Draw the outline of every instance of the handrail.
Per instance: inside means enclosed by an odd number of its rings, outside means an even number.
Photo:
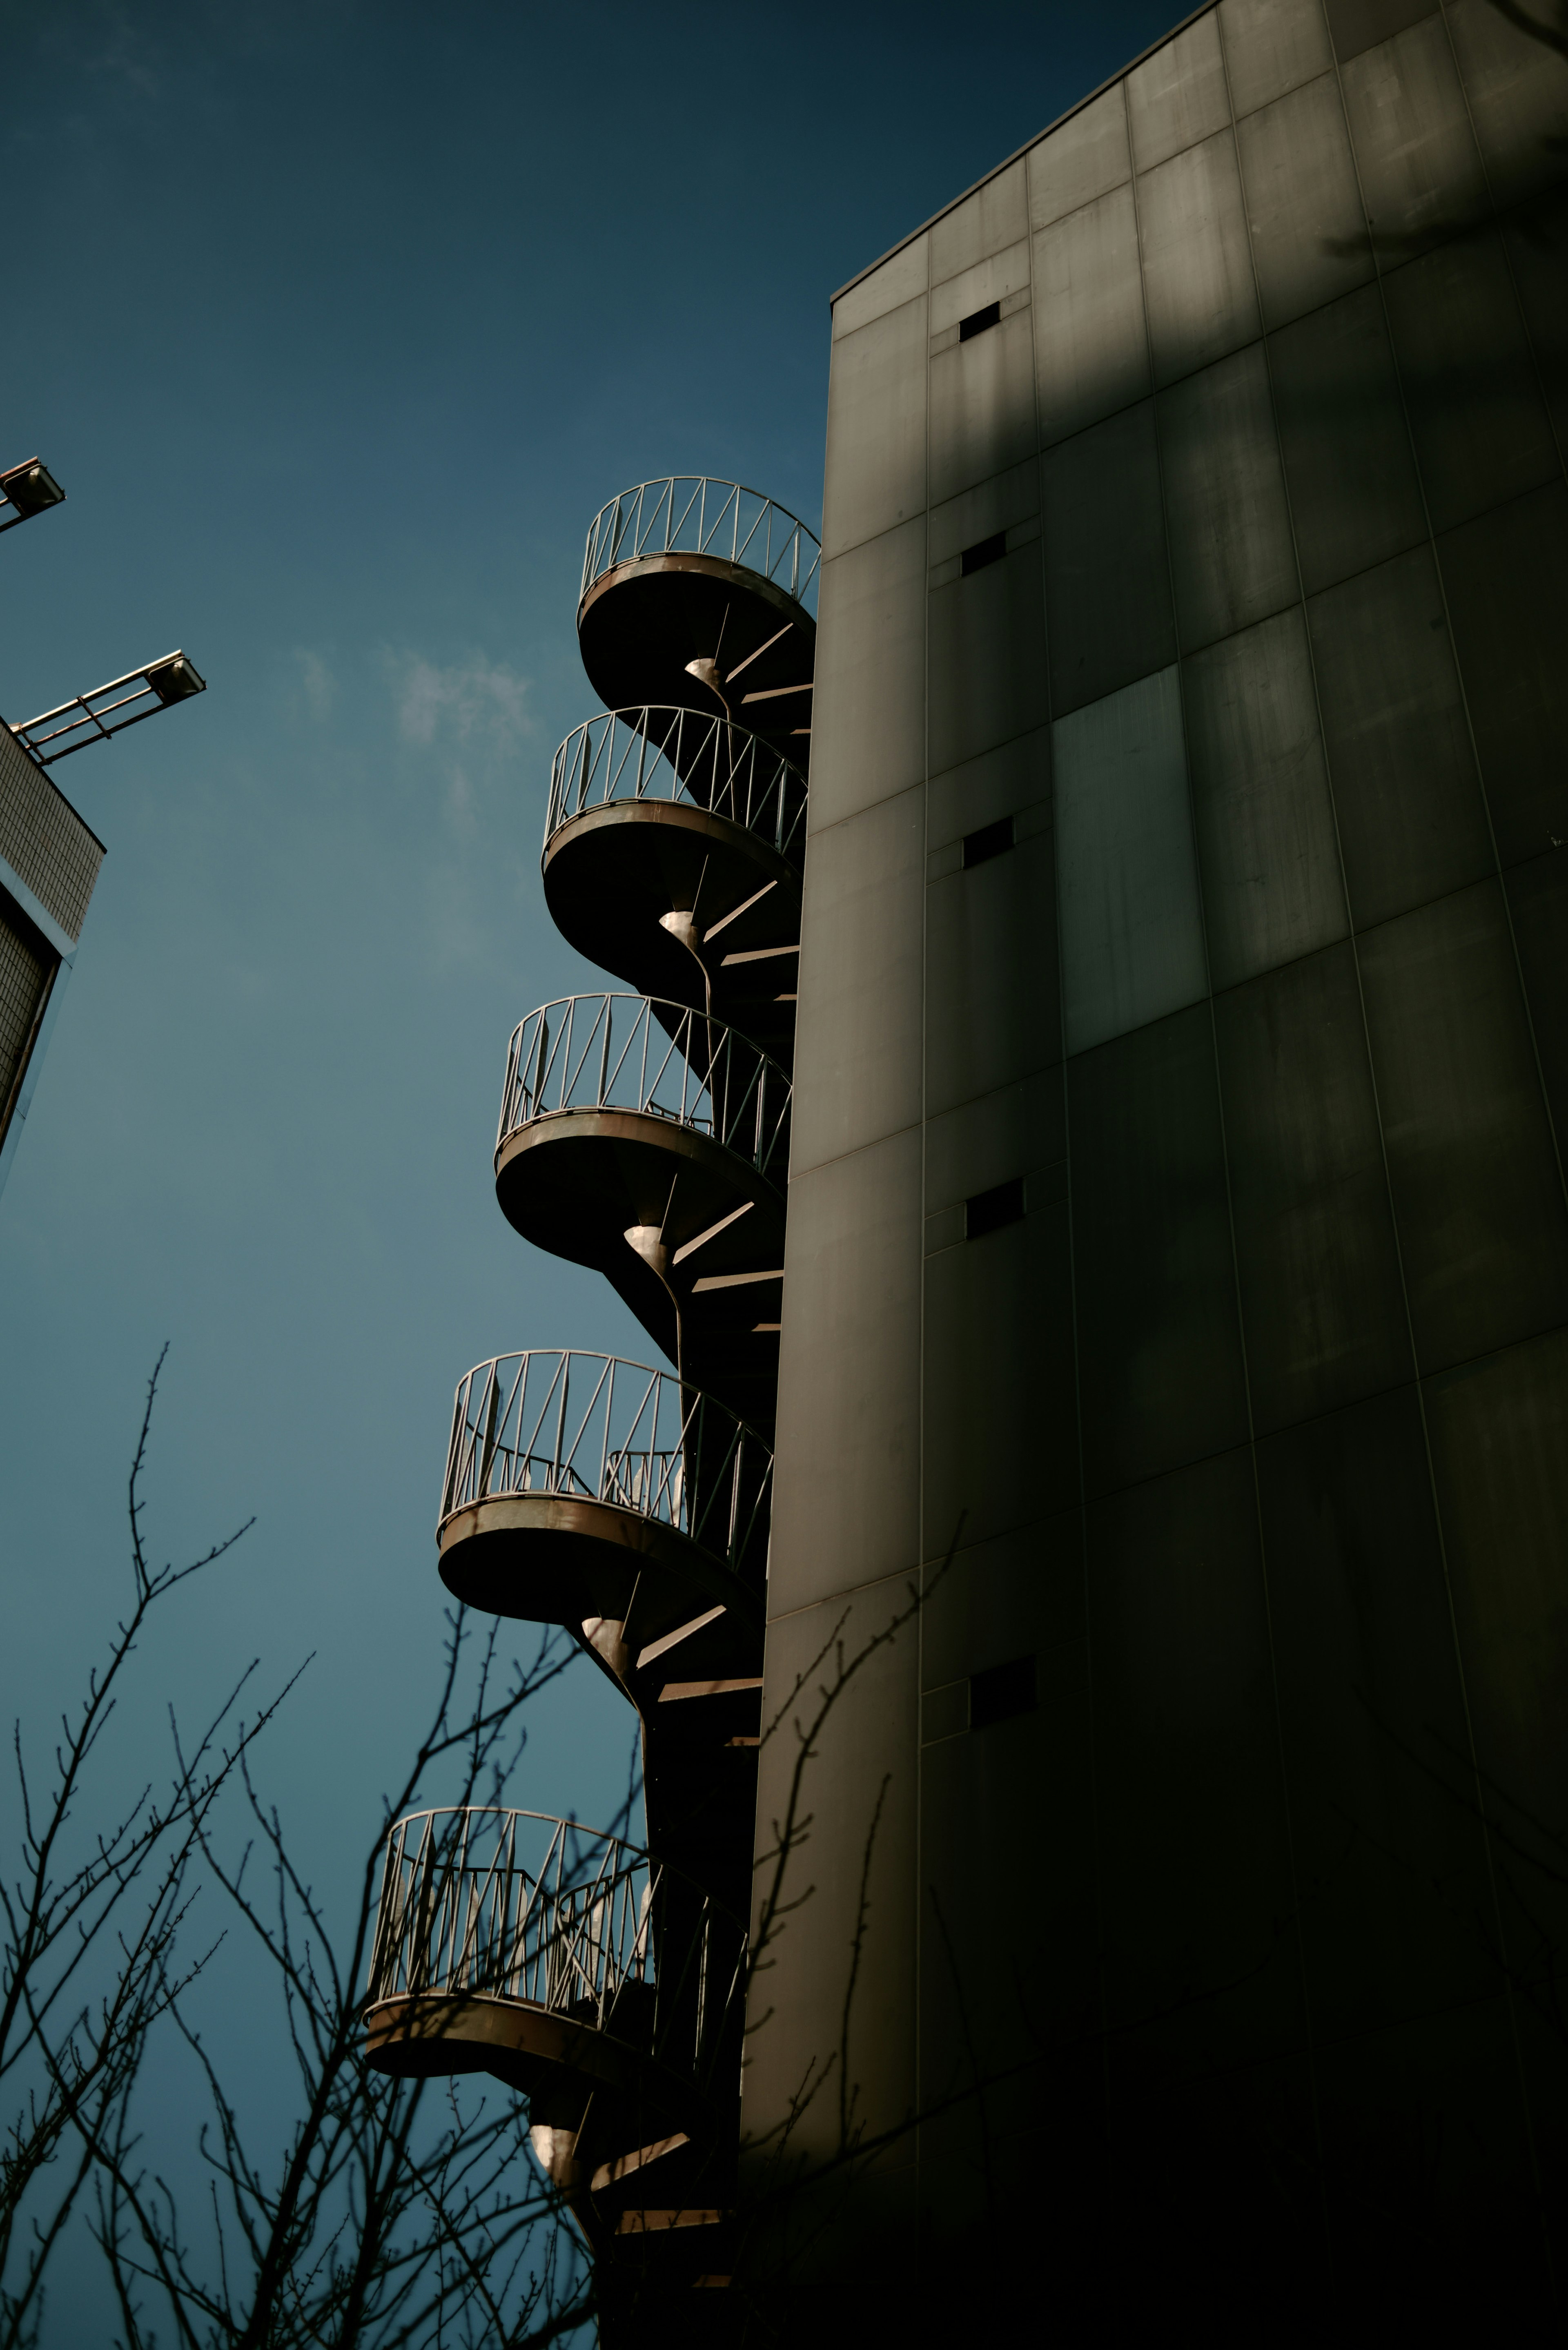
[[[761,1580],[771,1497],[773,1452],[738,1416],[667,1372],[614,1357],[576,1350],[535,1349],[491,1359],[468,1371],[456,1388],[440,1522],[484,1500],[520,1494],[562,1495],[612,1504],[683,1534],[754,1583]]]
[[[805,777],[794,764],[751,732],[725,718],[671,707],[652,706],[597,715],[576,728],[559,746],[553,761],[545,848],[561,827],[590,807],[648,799],[689,803],[741,825],[798,862],[803,852],[807,792]]]
[[[621,993],[583,994],[557,1000],[529,1014],[512,1034],[496,1149],[526,1125],[563,1112],[619,1107],[671,1120],[721,1141],[782,1185],[787,1171],[791,1081],[784,1070],[740,1032],[673,1002]]]
[[[603,2031],[703,2080],[720,2052],[725,2022],[742,1996],[746,1932],[739,1920],[684,1876],[635,1846],[575,1823],[528,1811],[475,1806],[438,1808],[408,1815],[394,1824],[387,1837],[366,2004],[404,1997],[481,1997],[523,2002]]]
[[[797,517],[762,494],[715,477],[675,476],[636,484],[607,503],[594,519],[587,533],[579,601],[597,579],[621,563],[649,555],[679,552],[715,555],[760,573],[814,613],[822,548],[815,535]]]

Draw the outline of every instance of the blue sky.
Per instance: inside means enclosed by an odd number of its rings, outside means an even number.
[[[431,1541],[453,1382],[473,1360],[530,1344],[651,1351],[602,1281],[524,1248],[496,1211],[488,1168],[509,1029],[525,1010],[593,979],[545,919],[537,863],[551,749],[594,705],[576,653],[574,609],[585,529],[621,486],[673,469],[738,477],[819,524],[830,292],[1168,27],[1158,5],[628,6],[254,5],[95,6],[5,7],[8,348],[0,464],[41,452],[69,496],[0,549],[0,708],[14,721],[180,644],[210,679],[208,696],[55,770],[109,851],[0,1215],[0,1514],[7,1571],[0,1698],[38,1731],[78,1683],[124,1581],[123,1483],[147,1372],[163,1338],[172,1342],[147,1497],[160,1555],[195,1548],[254,1512],[259,1523],[147,1660],[149,1693],[189,1702],[253,1655],[275,1679],[317,1652],[265,1766],[318,1883],[359,1854],[432,1683],[442,1601]],[[584,1671],[540,1715],[520,1800],[593,1818],[622,1781],[630,1726],[607,1687]]]

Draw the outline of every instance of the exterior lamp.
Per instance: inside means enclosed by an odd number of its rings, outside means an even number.
[[[36,762],[46,766],[94,741],[108,738],[171,705],[204,691],[206,683],[187,656],[177,650],[10,729]]]
[[[66,494],[39,459],[36,457],[0,473],[0,494],[12,511],[0,521],[0,531],[6,530],[64,501]]]

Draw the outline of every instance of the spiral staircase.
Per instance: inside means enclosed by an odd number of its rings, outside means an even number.
[[[604,2341],[722,2340],[731,2269],[749,1910],[814,656],[818,543],[797,519],[756,493],[703,477],[670,477],[611,500],[588,531],[577,619],[584,665],[607,710],[570,733],[555,757],[542,861],[546,903],[566,939],[634,991],[562,998],[520,1021],[509,1049],[493,1167],[501,1211],[525,1240],[606,1274],[669,1366],[535,1348],[470,1369],[457,1388],[437,1538],[442,1582],[478,1610],[567,1627],[640,1717],[647,1851],[526,1813],[423,1813],[395,1826],[388,1846],[365,2030],[370,2061],[392,2074],[491,2073],[528,2096],[534,2147],[591,2249]]]

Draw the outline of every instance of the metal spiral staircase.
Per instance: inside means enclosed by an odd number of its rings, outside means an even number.
[[[570,733],[554,761],[543,856],[545,899],[563,935],[636,992],[568,997],[530,1012],[511,1037],[493,1165],[499,1205],[524,1239],[604,1273],[668,1360],[666,1369],[581,1352],[535,1349],[478,1365],[458,1385],[437,1534],[441,1576],[455,1596],[485,1612],[567,1627],[641,1717],[648,1851],[523,1812],[419,1814],[389,1836],[365,2025],[370,2061],[395,2074],[491,2073],[528,2095],[534,2147],[592,2248],[606,2339],[712,2339],[730,2273],[776,1381],[819,546],[802,523],[757,493],[697,476],[641,484],[605,506],[588,533],[577,619],[585,668],[607,709]]]

